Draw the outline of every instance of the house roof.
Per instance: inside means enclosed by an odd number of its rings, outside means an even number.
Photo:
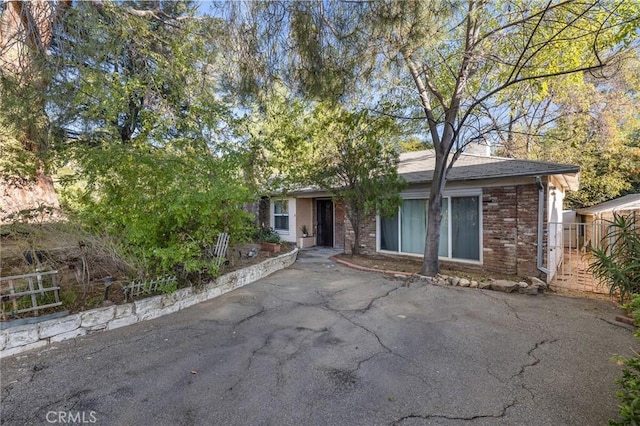
[[[640,210],[640,194],[630,194],[595,205],[594,206],[577,210],[578,213],[584,215],[595,215],[608,212],[631,210]]]
[[[572,165],[489,156],[484,156],[462,153],[447,176],[447,181],[464,181],[499,178],[560,175],[564,177],[564,182],[569,189],[576,190],[578,186],[578,179],[579,167]],[[433,178],[433,171],[435,167],[435,150],[424,150],[401,154],[398,171],[408,183],[416,183],[431,182]]]
[[[571,190],[577,190],[579,183],[579,166],[546,162],[462,153],[448,174],[447,181],[451,182],[458,181],[467,181],[491,179],[505,179],[517,177],[549,176],[553,175],[561,177],[561,181],[565,187]],[[435,150],[423,150],[400,154],[398,169],[398,173],[410,184],[427,183],[432,181],[435,164]],[[316,196],[324,191],[317,188],[308,187],[289,192],[293,194],[305,194],[305,196]]]

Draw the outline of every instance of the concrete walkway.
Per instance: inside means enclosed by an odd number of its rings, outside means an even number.
[[[117,425],[379,425],[470,424],[593,425],[604,424],[617,413],[616,383],[621,369],[609,360],[614,353],[629,355],[637,345],[629,329],[613,320],[619,310],[611,303],[584,299],[506,294],[476,289],[430,286],[406,288],[403,280],[351,270],[327,260],[331,250],[303,250],[294,266],[218,298],[152,321],[59,344],[55,349],[2,360],[2,425],[47,424],[54,418],[83,415],[94,424]]]

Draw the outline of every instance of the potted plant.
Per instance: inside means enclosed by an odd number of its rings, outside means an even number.
[[[268,227],[264,227],[259,229],[258,235],[258,239],[261,244],[261,249],[267,251],[275,253],[279,253],[281,249],[281,240],[280,235],[272,228]]]
[[[301,227],[301,232],[303,237],[305,238],[309,236],[307,225],[303,224]]]

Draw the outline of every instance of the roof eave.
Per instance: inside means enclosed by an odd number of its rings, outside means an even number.
[[[452,182],[477,181],[491,179],[503,179],[517,177],[555,176],[561,176],[566,184],[566,188],[570,190],[577,190],[579,182],[579,167],[572,167],[570,168],[544,172],[531,172],[512,174],[507,174],[491,176],[481,176],[452,178],[447,178],[447,181]],[[428,183],[433,180],[422,179],[420,180],[413,180],[408,183],[412,184],[421,183]],[[408,175],[411,173],[405,173]]]

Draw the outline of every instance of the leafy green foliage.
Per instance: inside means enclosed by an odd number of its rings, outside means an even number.
[[[619,291],[621,301],[629,300],[627,304],[623,306],[632,316],[636,325],[640,327],[640,222],[634,213],[625,216],[614,213],[613,219],[608,222],[608,230],[602,240],[602,249],[591,248],[591,252],[595,257],[588,269],[591,273],[609,286],[611,295]],[[615,362],[624,367],[622,375],[617,381],[623,388],[616,393],[620,399],[619,412],[619,418],[608,421],[610,425],[640,425],[640,353],[628,358],[618,356],[614,358]],[[636,330],[633,335],[640,340],[640,330]]]
[[[623,370],[622,377],[616,381],[622,386],[622,390],[618,391],[617,395],[621,400],[620,404],[619,419],[614,420],[610,420],[609,425],[636,425],[640,424],[640,357],[636,356],[629,358],[618,358],[617,362],[623,364],[626,368]]]
[[[285,192],[290,189],[297,189],[302,185],[310,184],[308,165],[315,163],[322,146],[313,140],[315,130],[312,104],[298,99],[291,99],[287,94],[285,89],[277,85],[270,90],[262,94],[254,108],[250,118],[245,121],[248,137],[247,144],[250,150],[251,160],[249,176],[251,180],[260,180],[264,191],[272,192]]]
[[[221,232],[229,233],[234,241],[246,240],[250,231],[250,217],[241,207],[253,199],[254,187],[245,183],[242,171],[247,161],[246,151],[235,140],[231,129],[235,124],[228,106],[221,98],[214,70],[218,55],[215,43],[216,19],[194,17],[195,9],[191,2],[161,2],[158,9],[145,10],[146,2],[102,3],[79,2],[68,14],[64,29],[57,34],[54,53],[58,72],[50,88],[50,114],[57,128],[56,147],[60,164],[75,172],[64,177],[67,202],[94,231],[120,237],[122,244],[145,261],[148,274],[188,273],[207,269],[211,274],[216,272],[206,254]]]
[[[436,169],[431,187],[430,204],[434,210],[429,216],[423,273],[434,276],[438,271],[438,245],[441,216],[440,200],[447,181],[447,171],[459,156],[449,154],[459,152],[471,139],[484,138],[490,140],[498,129],[510,129],[516,117],[527,121],[529,110],[519,108],[546,97],[552,78],[564,78],[569,84],[579,80],[582,72],[599,70],[618,53],[635,44],[640,10],[636,2],[613,0],[586,2],[540,2],[536,0],[490,2],[464,1],[442,2],[410,1],[347,2],[329,1],[304,3],[284,1],[243,3],[244,13],[236,13],[238,29],[251,28],[250,60],[263,65],[255,75],[264,81],[272,74],[283,80],[287,86],[314,96],[319,82],[327,82],[324,100],[339,101],[349,100],[374,108],[383,103],[398,106],[395,116],[407,115],[421,120],[424,134],[429,136],[436,152]]]
[[[624,301],[629,295],[640,293],[640,224],[635,214],[621,215],[615,213],[612,221],[606,221],[608,228],[602,240],[601,248],[591,248],[591,253],[596,259],[590,263],[588,270],[603,283],[609,285],[611,295],[618,291],[620,295],[620,300]]]
[[[255,234],[254,239],[260,242],[273,243],[277,244],[281,242],[281,237],[273,228],[269,227],[260,227]]]
[[[640,180],[640,148],[638,136],[640,129],[640,117],[637,113],[640,100],[638,89],[640,85],[640,60],[638,52],[628,55],[619,63],[604,70],[604,77],[597,79],[584,75],[575,76],[571,84],[562,79],[549,82],[547,96],[531,107],[540,113],[525,120],[520,120],[512,126],[512,131],[503,141],[504,151],[500,154],[515,157],[575,164],[581,167],[579,190],[567,194],[566,203],[570,207],[590,206],[616,197],[627,192],[634,192]]]
[[[355,236],[354,251],[358,252],[360,225],[366,216],[380,212],[385,215],[396,211],[400,201],[399,193],[405,186],[397,174],[398,156],[398,137],[403,131],[391,117],[373,114],[367,110],[352,111],[332,103],[305,102],[298,99],[288,99],[285,89],[275,88],[261,100],[259,111],[263,114],[253,124],[250,132],[252,139],[251,144],[259,150],[256,156],[263,159],[261,174],[269,176],[270,191],[285,193],[289,190],[310,186],[326,191],[336,200],[344,203],[346,215],[354,228]]]
[[[181,155],[167,150],[147,151],[131,147],[113,146],[85,152],[82,158],[85,169],[86,185],[82,191],[70,194],[80,207],[82,218],[95,230],[121,236],[125,245],[137,249],[151,271],[158,273],[171,271],[174,266],[181,264],[186,272],[194,271],[209,266],[202,258],[206,248],[215,244],[218,232],[227,232],[236,240],[246,239],[250,230],[251,217],[242,209],[243,203],[250,201],[252,192],[241,184],[221,160],[209,155]]]
[[[308,166],[312,182],[332,194],[333,198],[344,203],[346,214],[354,229],[354,240],[351,253],[357,254],[359,249],[361,226],[365,218],[378,212],[385,216],[394,214],[400,202],[399,194],[404,187],[404,183],[397,174],[398,155],[392,140],[398,131],[393,120],[386,117],[372,117],[368,111],[351,112],[338,108],[320,104],[314,111],[316,127],[314,141],[323,147],[322,153],[316,161]]]
[[[419,151],[427,149],[433,149],[433,145],[429,143],[426,143],[415,136],[412,136],[408,138],[404,138],[398,142],[398,148],[401,153],[412,152]]]
[[[613,426],[640,425],[640,353],[634,356],[629,358],[617,356],[613,359],[617,364],[625,367],[620,378],[616,381],[623,388],[616,393],[620,399],[619,412],[619,418],[609,420],[609,425]],[[640,326],[640,294],[633,294],[629,303],[623,306],[633,316],[636,326]],[[633,335],[640,341],[640,331],[636,330]]]
[[[51,115],[55,125],[64,130],[62,147],[83,145],[94,146],[104,143],[118,143],[150,146],[157,148],[180,144],[205,147],[207,143],[220,142],[220,137],[228,134],[225,127],[229,114],[216,91],[219,87],[213,69],[218,54],[212,41],[216,32],[216,21],[212,19],[197,19],[193,16],[194,10],[177,6],[186,2],[163,2],[161,12],[166,21],[130,13],[126,7],[105,1],[98,6],[89,2],[79,2],[67,15],[65,26],[56,39],[55,66],[58,71],[50,87]],[[184,10],[179,15],[171,15],[173,9]]]
[[[48,138],[48,121],[41,106],[44,105],[42,89],[19,84],[17,80],[7,75],[1,75],[0,80],[0,150],[2,154],[0,158],[0,172],[10,176],[17,176],[27,179],[33,179],[49,154],[47,150]]]
[[[47,55],[51,40],[51,32],[61,18],[68,6],[67,2],[46,3],[26,2],[14,2],[10,4],[5,2],[0,8],[0,25],[2,32],[0,39],[0,152],[0,171],[3,175],[31,179],[44,172],[48,174],[49,144],[48,119],[45,108],[47,96],[46,90],[50,77]]]

